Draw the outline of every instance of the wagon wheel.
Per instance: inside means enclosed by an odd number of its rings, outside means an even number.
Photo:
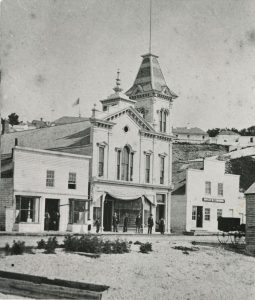
[[[229,234],[228,232],[224,232],[220,231],[217,235],[219,243],[222,244],[227,244],[229,240]]]
[[[230,235],[231,243],[235,245],[240,245],[245,244],[245,233],[240,231],[234,231],[236,232],[232,232]]]

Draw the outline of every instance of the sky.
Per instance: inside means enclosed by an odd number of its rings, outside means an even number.
[[[100,100],[106,98],[110,95],[115,84],[116,72],[119,67],[123,90],[127,91],[133,84],[142,59],[141,55],[148,53],[149,45],[149,0],[2,0],[1,5],[1,68],[2,72],[1,91],[1,113],[4,118],[14,111],[20,116],[20,120],[30,120],[42,118],[51,121],[64,115],[77,116],[80,110],[82,116],[89,117],[94,104],[101,110]],[[218,127],[235,127],[239,129],[255,125],[255,0],[152,0],[152,52],[159,56],[159,62],[167,84],[178,96],[173,105],[173,126],[197,126],[203,129]],[[71,105],[80,97],[80,107]]]

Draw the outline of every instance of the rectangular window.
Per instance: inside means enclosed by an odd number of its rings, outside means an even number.
[[[104,147],[99,147],[99,157],[98,172],[98,176],[100,177],[104,175]]]
[[[210,181],[206,181],[205,184],[205,193],[210,195],[211,193],[211,182]]]
[[[164,162],[165,158],[164,157],[160,157],[160,184],[164,184]]]
[[[196,220],[197,214],[197,206],[192,206],[192,220]]]
[[[85,224],[88,218],[89,206],[89,205],[88,201],[75,199],[69,199],[69,224]]]
[[[162,132],[163,126],[163,111],[160,111],[160,132]]]
[[[223,183],[218,183],[218,194],[219,196],[223,196]]]
[[[130,181],[133,181],[133,165],[134,157],[134,153],[131,153],[130,158]]]
[[[229,209],[229,211],[230,217],[234,217],[234,209]]]
[[[150,182],[150,155],[146,154],[145,157],[145,165],[146,163],[145,172],[145,182],[148,183]]]
[[[166,132],[166,116],[167,116],[165,111],[164,113],[163,111],[163,132]]]
[[[121,156],[121,152],[119,149],[117,152],[117,180],[120,180],[120,168]]]
[[[70,172],[69,174],[68,185],[68,189],[76,189],[76,173],[74,173]]]
[[[15,222],[18,223],[22,222],[27,223],[38,223],[39,221],[39,198],[35,197],[17,196],[16,197],[16,208],[15,215],[16,217]]]
[[[46,177],[46,186],[49,187],[54,187],[54,181],[55,177],[54,179],[54,173],[56,173],[52,170],[47,170]]]
[[[222,213],[222,209],[217,209],[217,221],[219,217],[222,217],[223,211]]]
[[[204,216],[205,220],[208,220],[209,222],[210,218],[210,208],[205,208],[205,215]]]

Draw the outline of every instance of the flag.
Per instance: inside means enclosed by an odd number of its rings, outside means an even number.
[[[73,105],[73,107],[79,105],[80,99],[79,98],[73,103],[72,107]]]

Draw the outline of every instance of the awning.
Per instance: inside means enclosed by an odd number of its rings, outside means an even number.
[[[125,200],[128,201],[132,201],[137,200],[143,197],[149,202],[153,205],[155,205],[154,201],[154,197],[151,195],[144,195],[142,194],[130,196],[125,195],[121,195],[113,193],[106,192],[106,194],[115,199],[117,199],[125,201]]]

